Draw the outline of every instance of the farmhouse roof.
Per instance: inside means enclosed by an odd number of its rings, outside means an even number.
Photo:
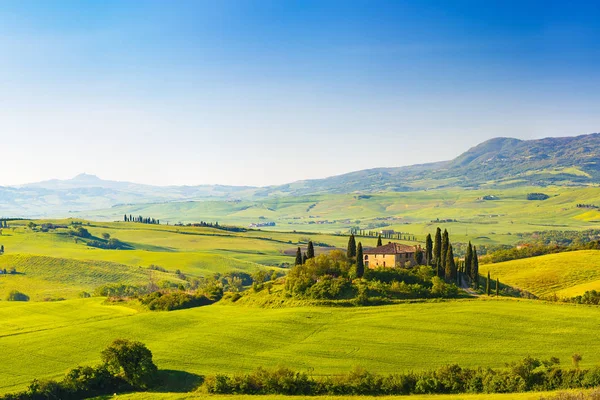
[[[406,245],[398,243],[394,243],[390,242],[388,244],[374,248],[368,249],[364,251],[364,254],[397,254],[410,253],[414,253],[416,250],[415,246]]]

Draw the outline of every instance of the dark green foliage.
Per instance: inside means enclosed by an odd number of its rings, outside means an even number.
[[[381,234],[379,234],[377,243],[377,247],[383,246],[382,245],[382,239]]]
[[[490,272],[488,271],[486,283],[486,293],[489,297],[490,296],[491,290],[491,286],[490,282],[491,280],[490,276]]]
[[[300,246],[299,248],[298,246],[296,254],[295,263],[294,265],[301,265],[303,262],[302,254]]]
[[[426,260],[427,265],[432,265],[433,261],[433,244],[431,234],[428,234],[426,238],[425,254]]]
[[[364,274],[364,258],[362,244],[360,241],[358,244],[356,255],[356,275],[358,278],[362,278]]]
[[[132,247],[115,238],[111,238],[107,240],[91,240],[87,242],[87,246],[99,248],[103,249],[118,250],[125,249],[129,249]]]
[[[558,359],[541,360],[526,356],[522,361],[507,363],[507,368],[501,369],[481,368],[475,369],[463,368],[456,364],[443,366],[434,370],[399,373],[385,376],[369,372],[357,366],[347,374],[327,377],[312,377],[284,368],[269,370],[261,368],[251,373],[233,376],[223,375],[207,376],[201,389],[210,394],[293,395],[370,395],[374,396],[393,395],[428,394],[489,393],[513,393],[518,392],[596,387],[600,382],[600,369],[596,368],[591,370],[561,369]]]
[[[82,238],[91,238],[92,235],[90,234],[88,230],[80,226],[77,226],[71,230],[70,233],[73,237],[74,236]]]
[[[528,193],[527,196],[527,200],[545,200],[549,198],[550,196],[546,195],[548,194],[540,193]]]
[[[453,282],[455,282],[457,277],[457,266],[456,266],[453,252],[452,245],[449,245],[447,254],[446,259],[446,263],[445,270],[446,280]]]
[[[123,377],[125,381],[134,387],[145,389],[150,387],[156,377],[158,370],[152,359],[152,353],[143,343],[124,339],[117,339],[101,353],[101,358],[104,364],[113,375]]]
[[[190,294],[178,291],[174,292],[156,292],[140,297],[140,302],[152,311],[169,311],[203,306],[212,304],[216,301],[200,294]]]
[[[306,255],[307,257],[307,259],[311,259],[315,257],[315,255],[314,246],[312,241],[309,241],[308,243]]]
[[[423,265],[424,263],[424,254],[421,248],[419,248],[421,247],[417,248],[415,254],[415,258],[417,265]]]
[[[433,250],[433,263],[438,269],[441,264],[442,248],[442,238],[441,229],[438,227],[436,230],[434,245]],[[438,275],[439,277],[439,273],[438,271]]]
[[[357,256],[357,248],[355,239],[354,234],[351,234],[351,235],[348,242],[347,251],[347,255],[348,259],[351,259]]]
[[[466,252],[465,259],[465,273],[469,278],[472,277],[472,273],[473,255],[473,247],[470,241],[469,241]]]
[[[447,255],[449,247],[450,244],[448,231],[445,229],[442,235],[441,256],[440,254],[441,266],[440,266],[442,273],[445,269],[446,265]]]
[[[471,278],[475,289],[479,289],[479,263],[478,259],[477,248],[473,247],[472,263],[471,272]]]
[[[302,257],[302,263],[299,265],[305,264],[308,259],[307,255],[305,252]]]
[[[29,301],[29,296],[23,293],[16,290],[11,290],[7,296],[6,300],[9,301]]]
[[[371,300],[382,301],[392,299],[404,299],[454,297],[458,296],[458,288],[454,285],[447,284],[441,279],[434,277],[431,267],[423,266],[416,268],[394,268],[364,269],[363,281],[353,281],[352,278],[360,273],[347,258],[345,253],[336,249],[328,254],[323,254],[308,260],[304,265],[294,266],[287,275],[285,289],[287,296],[303,299],[330,300],[356,300],[356,304],[368,304]],[[362,243],[359,248],[362,252]]]

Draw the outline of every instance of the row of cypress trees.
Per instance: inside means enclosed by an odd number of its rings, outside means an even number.
[[[295,261],[295,265],[301,265],[305,264],[307,260],[315,257],[315,255],[314,246],[312,241],[309,241],[307,246],[307,250],[304,254],[299,246],[297,249]]]

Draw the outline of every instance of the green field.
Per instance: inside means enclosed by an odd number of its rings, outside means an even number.
[[[15,267],[20,274],[0,276],[0,300],[12,289],[21,290],[35,300],[50,298],[76,298],[81,291],[92,292],[96,287],[109,283],[143,284],[149,282],[151,275],[155,281],[168,280],[175,283],[180,282],[173,272],[177,270],[195,277],[212,275],[217,272],[242,271],[251,273],[260,268],[271,268],[278,269],[281,264],[292,262],[297,246],[305,247],[309,239],[326,246],[346,246],[347,237],[332,235],[251,231],[236,233],[210,228],[180,227],[131,223],[85,223],[85,228],[97,238],[106,233],[128,244],[132,248],[128,250],[108,250],[89,247],[82,241],[67,234],[69,228],[61,228],[44,232],[27,228],[26,221],[11,222],[11,228],[4,229],[0,238],[0,244],[5,245],[5,254],[0,256],[0,269]],[[168,274],[147,270],[152,264],[168,270]],[[73,220],[54,220],[56,224],[68,225]],[[329,248],[316,246],[324,251]],[[35,221],[39,224],[51,221]]]
[[[554,186],[512,187],[508,186],[504,189],[479,189],[475,190],[452,188],[395,193],[376,193],[367,195],[349,194],[334,194],[291,197],[267,198],[263,201],[217,201],[164,203],[114,207],[110,209],[83,213],[78,216],[96,220],[121,220],[124,213],[149,215],[169,222],[218,221],[222,223],[246,226],[251,223],[270,221],[276,222],[276,227],[267,229],[283,231],[314,231],[328,233],[336,232],[347,233],[351,227],[377,231],[383,228],[416,235],[418,240],[422,240],[439,225],[448,229],[454,241],[465,241],[471,240],[476,244],[513,244],[519,241],[517,233],[550,230],[582,230],[600,227],[600,210],[576,208],[579,203],[600,205],[600,187],[574,187]],[[552,197],[543,201],[530,201],[525,198],[530,192],[544,192]],[[437,219],[458,221],[447,223],[432,222]],[[485,196],[496,196],[497,200],[481,200]]]
[[[0,392],[19,390],[34,378],[58,378],[75,365],[99,363],[99,352],[115,338],[123,337],[143,341],[153,351],[158,368],[199,374],[248,372],[258,366],[271,367],[281,365],[318,375],[343,373],[358,365],[379,373],[387,373],[434,368],[447,363],[456,363],[468,367],[504,367],[504,363],[517,360],[527,355],[545,358],[556,355],[567,365],[574,352],[583,354],[582,366],[587,367],[600,363],[600,344],[597,340],[597,323],[600,311],[597,307],[552,304],[534,301],[498,300],[468,300],[351,308],[306,307],[271,309],[219,305],[169,312],[139,312],[123,306],[104,306],[102,297],[46,303],[22,303],[0,302],[0,333],[5,363],[0,364]]]
[[[547,296],[556,294],[560,297],[571,297],[582,294],[588,290],[600,290],[600,250],[586,250],[553,254],[493,264],[480,265],[480,273],[485,276],[489,270],[493,279],[499,278],[502,283],[526,290],[538,296]]]

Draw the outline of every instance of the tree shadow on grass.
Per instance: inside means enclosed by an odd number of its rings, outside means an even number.
[[[203,376],[184,371],[174,370],[159,370],[158,378],[156,387],[152,388],[152,391],[157,392],[167,392],[182,393],[194,391],[196,389],[205,381]]]

